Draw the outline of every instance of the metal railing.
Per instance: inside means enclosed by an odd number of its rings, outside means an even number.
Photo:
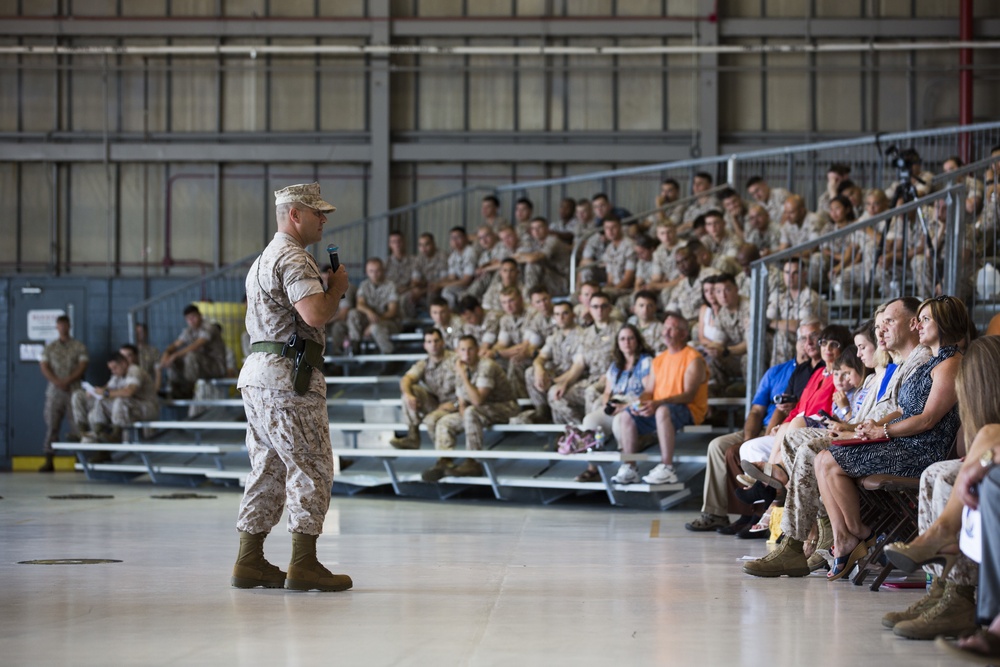
[[[855,326],[871,317],[879,303],[901,296],[915,296],[922,299],[941,294],[957,295],[968,303],[973,321],[982,332],[1000,305],[996,293],[1000,291],[1000,282],[976,280],[983,266],[997,254],[996,211],[996,177],[990,166],[1000,163],[1000,157],[983,159],[957,170],[935,176],[929,184],[932,193],[868,218],[833,230],[813,240],[771,255],[750,264],[750,329],[748,333],[747,381],[748,401],[768,366],[795,356],[795,323],[808,316],[815,316],[826,322]],[[976,192],[982,191],[982,176],[989,174],[992,194],[981,216],[976,217]],[[800,277],[800,292],[794,295],[795,273]]]
[[[418,233],[433,233],[441,252],[447,252],[447,231],[455,226],[464,226],[471,234],[481,222],[480,206],[483,196],[494,193],[502,202],[502,215],[511,218],[518,198],[525,197],[533,201],[535,214],[553,218],[562,198],[589,199],[597,192],[605,192],[614,204],[642,210],[653,206],[663,180],[671,177],[688,186],[697,172],[709,172],[718,183],[728,183],[740,193],[747,178],[760,175],[773,186],[780,186],[803,196],[809,208],[814,207],[817,196],[825,187],[825,174],[831,162],[851,166],[850,177],[862,187],[883,186],[893,179],[893,171],[887,169],[882,146],[896,145],[918,150],[926,168],[936,172],[943,161],[959,152],[960,141],[965,141],[974,160],[987,156],[991,147],[1000,144],[1000,122],[975,125],[872,136],[688,160],[493,187],[475,186],[429,198],[329,229],[322,245],[314,250],[321,264],[325,261],[325,240],[336,239],[344,262],[356,283],[366,254],[374,251],[371,240],[384,238],[390,230],[403,232],[410,247],[415,249]],[[129,336],[134,322],[145,321],[152,332],[177,330],[183,306],[192,301],[242,302],[246,271],[258,253],[134,305],[129,311]]]

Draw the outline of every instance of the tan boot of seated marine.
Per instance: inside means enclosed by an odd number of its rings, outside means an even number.
[[[238,588],[253,588],[257,587],[274,588],[283,588],[286,574],[264,558],[263,544],[268,533],[253,534],[240,531],[240,543],[239,554],[233,570],[231,585]]]
[[[882,619],[882,623],[883,627],[891,629],[898,623],[915,619],[929,609],[935,606],[940,600],[944,591],[944,585],[939,577],[934,577],[931,586],[927,591],[925,596],[916,601],[905,610],[897,612],[890,612],[884,615]]]
[[[305,591],[314,590],[333,592],[350,589],[353,585],[352,579],[348,575],[340,574],[333,574],[318,561],[316,555],[316,541],[318,536],[301,533],[292,533],[292,556],[284,584],[285,589]]]
[[[470,477],[483,476],[484,474],[484,467],[476,460],[467,458],[460,464],[452,469],[449,473],[453,476],[459,477],[466,476]]]
[[[746,563],[743,568],[744,572],[751,575],[761,577],[778,577],[782,576],[797,577],[807,576],[811,572],[810,567],[803,553],[803,543],[786,535],[779,546],[765,557]]]
[[[420,445],[420,435],[418,427],[414,425],[411,425],[406,436],[402,437],[394,437],[388,442],[392,447],[398,449],[419,449]]]
[[[898,622],[893,629],[894,634],[908,639],[929,640],[934,639],[938,636],[961,637],[971,634],[979,629],[976,619],[975,586],[959,585],[947,580],[944,585],[944,591],[938,603],[927,609],[918,618]]]

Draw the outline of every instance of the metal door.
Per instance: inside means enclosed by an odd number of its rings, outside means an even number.
[[[11,348],[9,352],[11,371],[8,376],[8,407],[7,460],[14,456],[41,455],[45,429],[43,412],[47,382],[41,373],[37,359],[44,344],[55,337],[54,317],[61,311],[70,317],[72,337],[86,342],[87,320],[85,287],[53,286],[38,287],[15,284],[11,286],[10,317]],[[67,422],[64,421],[62,434],[66,434]]]

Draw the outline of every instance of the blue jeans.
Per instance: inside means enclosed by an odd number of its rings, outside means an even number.
[[[673,426],[677,430],[694,423],[690,410],[685,404],[668,403],[664,405],[668,408]],[[656,432],[656,420],[655,413],[651,416],[641,416],[634,413],[630,409],[629,414],[634,421],[639,435],[641,436]]]

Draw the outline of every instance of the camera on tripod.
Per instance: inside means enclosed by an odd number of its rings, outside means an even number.
[[[901,150],[894,145],[885,150],[885,155],[888,163],[896,170],[897,180],[899,184],[892,200],[894,204],[900,201],[911,201],[916,198],[916,190],[912,180],[924,183],[915,173],[914,167],[919,166],[922,162],[920,155],[915,149],[911,148]]]

